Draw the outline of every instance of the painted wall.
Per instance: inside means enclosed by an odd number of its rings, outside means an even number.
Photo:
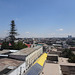
[[[26,63],[25,62],[22,64],[17,68],[8,74],[6,75],[24,75],[22,74],[26,72]]]
[[[26,69],[28,69],[29,68],[31,64],[33,64],[36,59],[43,53],[43,47],[40,47],[40,48],[36,50],[32,53],[26,57]]]

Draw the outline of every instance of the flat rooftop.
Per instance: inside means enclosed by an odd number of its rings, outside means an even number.
[[[44,67],[40,75],[62,75],[60,73],[60,69],[59,64],[49,63],[45,63]]]
[[[75,63],[70,63],[68,62],[68,58],[59,57],[59,63],[58,61],[59,65],[71,66],[75,66]]]
[[[48,54],[48,56],[59,56],[56,54]]]
[[[0,61],[0,72],[5,69],[7,68],[11,69],[15,69],[17,67],[24,62],[22,61],[21,61],[13,59],[5,58],[1,58]]]
[[[46,62],[40,75],[62,75],[61,69],[60,65],[69,66],[75,66],[75,63],[70,63],[68,62],[68,58],[59,57],[58,60],[59,60],[58,63],[54,64],[56,63],[48,63]]]
[[[41,47],[42,46],[35,46],[37,47],[29,48],[25,48],[14,53],[11,53],[11,55],[28,55]]]
[[[6,54],[10,52],[9,50],[0,50],[0,54]]]

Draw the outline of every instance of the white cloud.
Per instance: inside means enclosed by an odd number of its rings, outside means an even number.
[[[65,30],[61,28],[56,31],[61,31]]]
[[[31,32],[26,32],[26,34],[29,34]]]
[[[56,34],[54,33],[49,34],[52,36],[53,36]]]

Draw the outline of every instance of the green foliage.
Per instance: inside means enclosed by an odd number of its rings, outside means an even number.
[[[64,57],[68,58],[68,61],[72,63],[75,63],[75,56],[70,49],[66,49],[62,52],[64,56]]]
[[[71,56],[68,60],[69,62],[74,63],[75,63],[75,55]]]
[[[9,49],[9,42],[3,42],[2,44],[2,48],[5,49]]]
[[[2,47],[4,49],[11,49],[18,50],[28,47],[26,45],[21,42],[15,43],[13,45],[9,46],[9,42],[3,42]]]
[[[2,47],[4,49],[14,49],[18,50],[28,47],[26,45],[21,42],[15,43],[14,44],[15,37],[17,34],[15,27],[15,23],[13,19],[11,22],[11,26],[9,34],[10,40],[11,41],[7,42],[3,42]],[[9,46],[9,42],[11,43],[11,46]]]
[[[15,35],[16,37],[17,33],[15,27],[15,23],[13,19],[11,22],[11,28],[9,34],[10,38],[10,42],[14,45]]]
[[[72,56],[73,55],[74,55],[70,49],[66,49],[62,52],[64,56],[64,57],[68,58]]]
[[[27,47],[26,45],[21,42],[19,42],[15,44],[15,49],[19,50]]]

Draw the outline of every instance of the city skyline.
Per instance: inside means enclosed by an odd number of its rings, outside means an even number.
[[[7,37],[8,35],[8,33],[10,29],[10,25],[12,20],[16,21],[15,22],[16,27],[17,31],[20,35],[16,37],[67,37],[69,35],[73,35],[71,36],[75,37],[75,28],[74,30],[75,26],[75,9],[74,11],[75,7],[75,0],[48,0],[12,0],[14,1],[6,0],[8,1],[4,0],[0,0],[0,29],[1,27],[0,32],[0,37]]]

